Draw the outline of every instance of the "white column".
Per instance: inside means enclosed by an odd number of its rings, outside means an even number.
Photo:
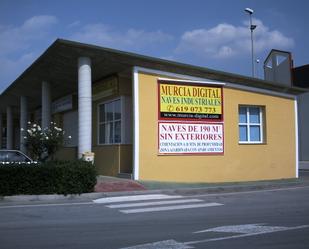
[[[24,136],[26,135],[27,126],[28,108],[27,97],[23,96],[21,96],[20,101],[20,138],[20,150],[25,153],[27,152]]]
[[[91,62],[90,58],[86,57],[80,57],[78,60],[78,158],[81,158],[83,153],[87,151],[92,151],[92,97],[91,74]]]
[[[2,141],[3,137],[2,137],[3,123],[3,116],[1,112],[0,115],[0,149],[2,149]]]
[[[50,86],[49,82],[43,81],[42,84],[42,124],[42,128],[45,128],[50,126],[51,118],[51,95]]]
[[[6,148],[9,149],[13,149],[13,117],[12,108],[13,107],[9,106],[7,108],[7,141]]]

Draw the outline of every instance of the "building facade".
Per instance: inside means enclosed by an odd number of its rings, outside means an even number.
[[[274,82],[274,84],[281,84],[290,87],[301,87],[307,89],[309,88],[309,65],[305,65],[298,67],[293,66],[292,54],[289,52],[277,50],[272,50],[269,54],[264,63],[264,67],[265,79]],[[309,100],[309,95],[308,91],[298,96],[298,116],[299,154],[299,159],[300,169],[309,169],[309,114],[308,110]]]
[[[43,128],[53,121],[59,125],[72,137],[57,154],[58,159],[72,159],[79,158],[86,152],[95,152],[95,164],[100,174],[115,176],[127,174],[138,180],[170,181],[177,182],[222,182],[293,178],[298,177],[298,142],[297,95],[303,93],[304,89],[281,85],[277,85],[270,82],[193,66],[65,40],[56,40],[29,68],[0,95],[2,135],[2,147],[26,150],[24,143],[24,135],[19,128],[27,129],[27,121],[41,123]]]

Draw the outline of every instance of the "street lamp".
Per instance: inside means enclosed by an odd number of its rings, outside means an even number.
[[[251,48],[252,64],[252,77],[254,77],[255,66],[254,63],[254,54],[253,37],[253,30],[257,27],[256,25],[252,25],[252,15],[254,11],[252,9],[248,8],[246,8],[245,11],[246,12],[249,14],[250,20],[250,24],[249,28],[251,33]]]

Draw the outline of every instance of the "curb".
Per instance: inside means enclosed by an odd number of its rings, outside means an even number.
[[[147,190],[126,191],[114,192],[101,192],[77,194],[65,195],[58,194],[46,195],[24,195],[8,196],[0,197],[0,204],[6,202],[28,202],[45,201],[49,202],[60,201],[70,201],[74,200],[81,201],[88,201],[100,198],[132,195],[151,194],[189,195],[204,194],[221,194],[228,193],[253,191],[264,190],[272,190],[279,189],[287,187],[304,187],[309,186],[309,181],[307,182],[293,182],[274,184],[266,184],[256,185],[252,184],[244,185],[229,185],[223,186],[188,188],[161,189]]]
[[[64,195],[60,194],[40,195],[23,195],[7,196],[1,197],[0,195],[0,205],[1,203],[2,202],[25,202],[46,201],[52,201],[73,200],[83,200],[100,198],[104,197],[104,193],[85,193],[81,194],[76,194]]]
[[[105,193],[103,194],[107,197],[122,196],[130,195],[147,194],[160,194],[181,195],[210,194],[221,194],[228,193],[253,191],[264,190],[272,190],[290,187],[309,187],[309,181],[307,182],[293,182],[274,184],[270,184],[256,185],[252,184],[242,185],[232,185],[208,187],[201,187],[179,188],[171,188],[161,189],[132,191],[113,192]]]

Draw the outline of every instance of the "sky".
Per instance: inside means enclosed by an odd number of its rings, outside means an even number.
[[[0,93],[4,90],[58,38],[66,39],[111,48],[204,67],[221,71],[251,76],[251,45],[249,25],[249,15],[243,10],[248,7],[254,10],[252,23],[258,26],[254,31],[254,40],[255,56],[260,62],[256,64],[256,74],[259,78],[263,78],[263,62],[272,48],[291,52],[295,67],[309,63],[309,55],[308,51],[309,37],[308,27],[309,21],[309,0],[211,0],[67,0],[0,0]]]

